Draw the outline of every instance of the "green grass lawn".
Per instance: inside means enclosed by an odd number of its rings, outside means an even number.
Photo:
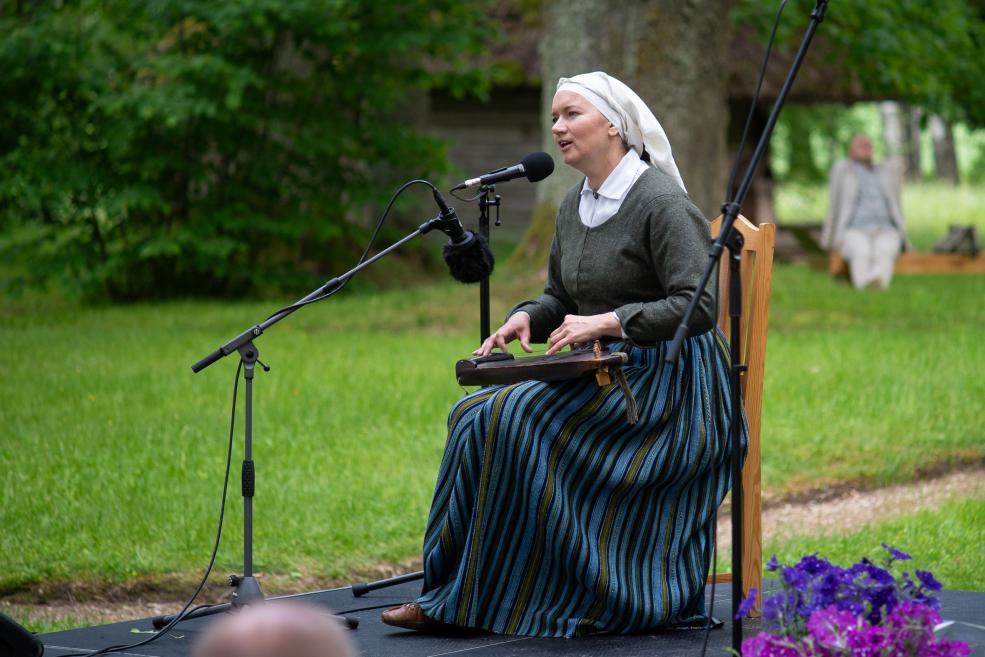
[[[939,509],[907,515],[871,526],[851,534],[821,538],[805,536],[783,541],[768,541],[764,547],[764,563],[775,553],[782,564],[794,564],[807,553],[815,553],[846,568],[865,555],[877,563],[883,563],[886,553],[881,544],[886,543],[915,557],[903,565],[912,573],[916,568],[932,571],[947,589],[984,591],[985,581],[981,570],[985,548],[985,501],[978,499],[958,499],[944,502]]]
[[[985,276],[965,275],[897,276],[888,291],[858,291],[844,283],[832,281],[826,274],[795,266],[777,267],[772,298],[763,411],[763,475],[766,494],[853,480],[882,484],[907,480],[920,472],[985,456],[985,428],[981,420],[985,404],[985,349],[982,344],[985,321]]]
[[[0,365],[0,464],[0,591],[66,578],[118,581],[146,574],[199,572],[207,560],[218,514],[235,358],[228,358],[193,376],[189,365],[279,306],[275,303],[186,302],[85,309],[43,297],[4,303],[0,339],[5,357]],[[257,343],[273,371],[257,373],[255,396],[255,567],[261,571],[339,576],[365,564],[406,559],[418,551],[444,435],[446,412],[463,391],[454,381],[452,365],[478,341],[477,288],[446,284],[370,295],[344,292],[336,299],[302,310],[269,330]],[[890,290],[862,292],[801,266],[776,266],[764,401],[764,493],[773,496],[846,482],[875,485],[908,480],[920,472],[985,459],[985,348],[985,276],[898,276]],[[970,556],[962,586],[985,591],[985,553],[980,549],[983,508],[969,501],[969,507],[945,507],[932,524],[953,523],[952,547]],[[242,395],[225,532],[217,567],[220,573],[241,571],[242,519],[237,475],[242,452]],[[493,316],[540,286],[534,279],[496,274]],[[847,545],[845,553],[883,541],[878,528]],[[807,539],[792,551],[819,550]]]
[[[26,319],[3,329],[12,358],[0,394],[4,400],[0,418],[7,437],[0,445],[0,460],[10,466],[0,485],[0,541],[0,587],[79,575],[118,579],[151,572],[191,570],[203,565],[214,533],[226,449],[229,406],[236,360],[231,357],[194,376],[188,365],[265,313],[260,306],[178,304],[108,309]],[[301,570],[340,575],[361,562],[402,558],[416,551],[443,440],[444,413],[461,392],[451,374],[454,357],[463,355],[470,343],[463,337],[338,328],[325,316],[339,306],[308,310],[308,321],[285,322],[258,341],[262,358],[274,369],[257,374],[254,399],[254,457],[257,467],[255,566],[261,570]],[[242,396],[230,502],[219,568],[228,569],[240,560],[242,510],[237,476],[242,452]],[[357,309],[369,319],[375,313],[373,300]]]

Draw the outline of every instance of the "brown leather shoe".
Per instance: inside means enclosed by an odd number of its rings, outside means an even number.
[[[393,608],[383,612],[381,618],[383,623],[397,627],[425,632],[447,632],[459,629],[455,626],[432,619],[425,615],[422,608],[417,603],[408,603],[401,606]]]
[[[384,611],[382,617],[384,623],[397,627],[401,627],[411,630],[422,630],[432,625],[443,625],[445,624],[431,619],[424,615],[424,611],[419,604],[412,602],[408,602],[407,604]]]

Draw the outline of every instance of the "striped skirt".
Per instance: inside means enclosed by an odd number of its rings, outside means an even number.
[[[482,389],[461,399],[449,415],[449,436],[437,480],[423,551],[425,583],[418,602],[429,617],[443,622],[505,634],[569,637],[601,632],[631,633],[704,621],[704,588],[712,552],[711,538],[715,511],[730,486],[729,445],[728,353],[724,338],[718,330],[687,339],[677,365],[664,364],[666,343],[649,349],[618,342],[608,347],[630,355],[624,371],[639,407],[639,423],[627,423],[624,396],[618,385],[600,389],[592,377],[557,383],[528,382]],[[741,439],[746,447],[745,421]]]

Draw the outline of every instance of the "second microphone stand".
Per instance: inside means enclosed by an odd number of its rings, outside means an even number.
[[[743,237],[733,226],[759,164],[763,157],[776,122],[818,26],[823,20],[829,0],[817,0],[807,29],[746,170],[739,188],[734,197],[722,205],[723,218],[718,236],[709,251],[709,261],[666,355],[666,363],[676,363],[684,340],[688,335],[690,323],[700,299],[700,291],[705,289],[712,274],[716,271],[724,249],[729,249],[730,277],[729,296],[731,329],[730,342],[730,392],[731,414],[729,429],[731,448],[732,501],[732,651],[740,655],[743,632],[742,621],[735,616],[743,599],[742,560],[742,507],[743,491],[741,475],[742,457],[740,428],[742,419],[741,373],[747,368],[742,363],[742,353],[740,348],[742,287],[741,282],[741,252]]]
[[[332,279],[293,304],[275,313],[262,322],[247,329],[191,366],[194,373],[199,372],[226,356],[238,351],[243,366],[246,385],[245,396],[245,426],[244,457],[241,474],[241,485],[244,502],[244,575],[229,576],[229,582],[234,588],[230,602],[198,609],[183,616],[182,620],[215,614],[240,606],[263,600],[264,596],[253,572],[253,500],[255,489],[255,467],[252,457],[252,430],[253,422],[252,393],[255,364],[259,362],[266,371],[270,369],[259,360],[259,352],[254,343],[268,328],[304,306],[330,296],[356,274],[418,236],[436,229],[446,232],[461,227],[453,210],[445,209],[436,217],[421,225],[414,231],[375,255],[361,262],[346,273]],[[159,629],[171,623],[177,615],[165,615],[152,619],[153,626]],[[356,619],[344,618],[350,629],[359,625]]]

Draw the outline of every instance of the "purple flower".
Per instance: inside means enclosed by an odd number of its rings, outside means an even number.
[[[942,584],[934,578],[934,577],[930,571],[916,570],[916,574],[922,585],[928,590],[936,592],[942,590]]]
[[[765,626],[772,631],[789,633],[788,629],[797,624],[799,620],[796,613],[797,596],[793,593],[785,591],[779,591],[766,597],[763,602],[762,612]]]
[[[890,557],[890,563],[894,560],[909,560],[913,558],[908,554],[890,546],[885,543],[881,543],[882,547],[886,549],[889,553]]]
[[[885,654],[886,649],[893,645],[893,634],[885,628],[870,624],[860,620],[857,625],[850,629],[846,638],[846,642],[850,650],[849,654],[853,657],[879,657]]]
[[[758,590],[754,587],[752,587],[745,599],[742,600],[734,617],[735,620],[739,620],[747,616],[754,606],[757,599]]]
[[[815,555],[811,554],[803,557],[796,567],[806,574],[813,576],[823,573],[829,570],[833,567],[830,562]]]
[[[869,578],[875,583],[882,585],[890,585],[895,583],[894,577],[886,570],[870,563],[865,566],[865,571]]]
[[[940,599],[931,595],[925,595],[924,594],[913,596],[912,601],[929,607],[936,610],[940,611]]]
[[[940,615],[931,607],[910,601],[903,601],[887,617],[884,624],[885,629],[892,636],[892,655],[924,657],[929,654],[936,641],[933,631],[934,627],[941,621]]]
[[[887,568],[881,568],[865,557],[846,570],[812,554],[804,557],[793,567],[782,566],[774,554],[767,565],[768,571],[779,572],[779,589],[763,597],[763,616],[766,632],[743,643],[742,657],[922,657],[965,657],[970,651],[964,643],[938,640],[932,630],[940,621],[940,602],[936,595],[943,587],[929,571],[916,570],[915,577],[906,571],[898,579],[887,569],[896,561],[911,559],[910,555],[884,544],[889,556]],[[737,619],[748,614],[756,599],[754,592],[741,603]]]
[[[900,603],[887,618],[887,622],[897,626],[901,626],[905,624],[909,624],[915,627],[924,628],[932,632],[934,627],[942,622],[942,618],[938,611],[924,604],[909,601],[905,601]]]
[[[852,581],[845,571],[839,568],[833,567],[821,575],[819,580],[815,582],[814,593],[816,602],[819,608],[826,607],[835,604],[838,596],[850,587]]]
[[[860,602],[856,600],[844,600],[839,602],[838,608],[851,612],[854,616],[863,616],[865,613],[865,606]]]
[[[803,653],[798,650],[799,642],[789,637],[783,637],[761,632],[754,637],[743,641],[741,649],[741,657],[800,657]]]
[[[804,592],[808,583],[808,575],[797,567],[783,567],[781,572],[784,583],[789,587],[799,592]]]
[[[856,625],[858,621],[855,615],[847,611],[841,611],[834,607],[828,607],[813,613],[807,623],[808,632],[821,644],[836,647],[843,647],[845,643],[845,637],[848,629]]]

